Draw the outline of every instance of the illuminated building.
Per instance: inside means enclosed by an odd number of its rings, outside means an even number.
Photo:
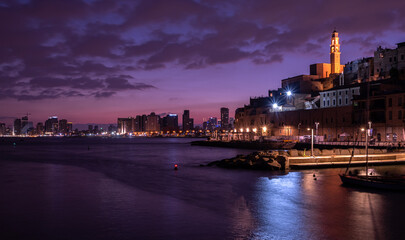
[[[184,110],[182,118],[182,126],[183,132],[185,132],[190,131],[194,129],[194,123],[193,118],[190,118],[190,111],[188,110]]]
[[[170,131],[169,132],[177,131],[176,132],[179,130],[178,123],[178,115],[176,114],[169,114],[163,118],[162,121],[162,131],[166,132]]]
[[[5,135],[6,133],[6,128],[5,123],[0,123],[0,135]]]
[[[21,133],[21,119],[16,119],[14,120],[13,129],[13,135],[20,135]]]
[[[50,118],[45,121],[45,132],[46,134],[51,135],[57,132],[58,128],[58,118],[57,116],[48,117]]]
[[[147,116],[146,125],[146,132],[156,132],[156,131],[160,132],[160,126],[159,121],[160,123],[160,117],[153,112],[151,114]]]
[[[224,107],[223,106],[220,110],[221,116],[221,129],[226,130],[230,129],[229,128],[229,109]]]
[[[65,134],[68,133],[68,123],[66,119],[62,119],[60,120],[59,121],[59,133]]]
[[[133,117],[130,117],[126,118],[118,118],[117,121],[117,130],[118,134],[125,134],[133,132],[135,128],[135,120]]]

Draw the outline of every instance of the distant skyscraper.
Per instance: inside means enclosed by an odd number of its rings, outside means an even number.
[[[5,123],[0,123],[0,135],[5,135],[6,133],[6,128]]]
[[[44,124],[42,122],[38,122],[36,126],[36,130],[37,134],[41,135],[44,134]]]
[[[221,129],[226,130],[229,128],[229,109],[224,107],[220,109],[221,115]]]
[[[53,116],[51,117],[45,121],[45,132],[48,134],[52,134],[56,133],[56,132],[58,129],[58,118],[57,116]]]
[[[129,117],[127,118],[118,118],[117,123],[118,130],[116,131],[120,134],[124,134],[133,132],[135,128],[135,120],[133,117]]]
[[[184,112],[182,118],[182,126],[183,132],[189,131],[193,130],[194,126],[194,122],[192,118],[190,118],[190,111],[188,110],[184,110]]]
[[[146,131],[149,132],[153,132],[160,131],[160,126],[159,121],[160,123],[160,117],[153,112],[151,114],[147,116],[146,125]]]
[[[178,124],[178,115],[176,114],[169,114],[163,118],[162,125],[162,131],[167,132],[167,131],[171,132],[180,130],[179,129]]]
[[[142,116],[141,122],[142,120],[141,124],[142,128],[142,132],[145,132],[146,131],[147,117],[145,114],[143,115]]]
[[[22,124],[21,119],[16,119],[14,120],[13,129],[13,135],[20,135],[21,133]]]
[[[69,133],[68,132],[68,123],[66,119],[63,119],[59,120],[59,132],[63,134]]]

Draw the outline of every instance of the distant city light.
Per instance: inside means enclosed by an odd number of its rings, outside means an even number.
[[[292,92],[291,91],[287,91],[287,96],[291,96],[292,94]]]
[[[277,103],[273,103],[272,107],[275,109],[278,108],[278,104]]]

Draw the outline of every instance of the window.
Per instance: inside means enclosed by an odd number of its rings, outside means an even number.
[[[340,96],[342,92],[339,92],[339,94]]]
[[[348,103],[348,98],[346,96],[345,103],[346,101],[346,106]]]
[[[389,111],[389,120],[392,120],[392,111]]]
[[[404,55],[401,55],[401,60],[404,60]]]
[[[379,72],[379,69],[377,67],[377,72]]]
[[[402,97],[398,97],[398,106],[402,106]]]
[[[325,101],[324,99],[323,104],[323,106],[326,106]]]
[[[400,109],[398,112],[398,119],[401,120],[402,118],[402,112]]]
[[[397,60],[396,56],[395,58],[394,56],[394,62],[398,61]]]
[[[333,92],[333,96],[335,96],[335,92]]]
[[[335,99],[333,99],[333,106],[335,106],[336,102],[335,103]]]
[[[329,93],[327,93],[327,96],[329,96]]]
[[[389,61],[390,62],[392,62],[392,58],[390,56]]]
[[[342,99],[340,97],[339,99],[339,105],[343,104],[342,103]]]
[[[327,100],[327,106],[331,105],[330,104],[329,100]]]
[[[342,120],[342,122],[345,122],[345,117],[343,117]]]
[[[388,103],[388,107],[392,107],[392,98],[389,98]]]

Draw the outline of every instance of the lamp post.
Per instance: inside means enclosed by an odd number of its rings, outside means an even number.
[[[319,122],[315,122],[316,130],[316,143],[318,143],[318,130]]]
[[[311,157],[314,157],[314,149],[313,151],[314,147],[314,130],[313,128],[309,128],[306,130],[311,130]]]

